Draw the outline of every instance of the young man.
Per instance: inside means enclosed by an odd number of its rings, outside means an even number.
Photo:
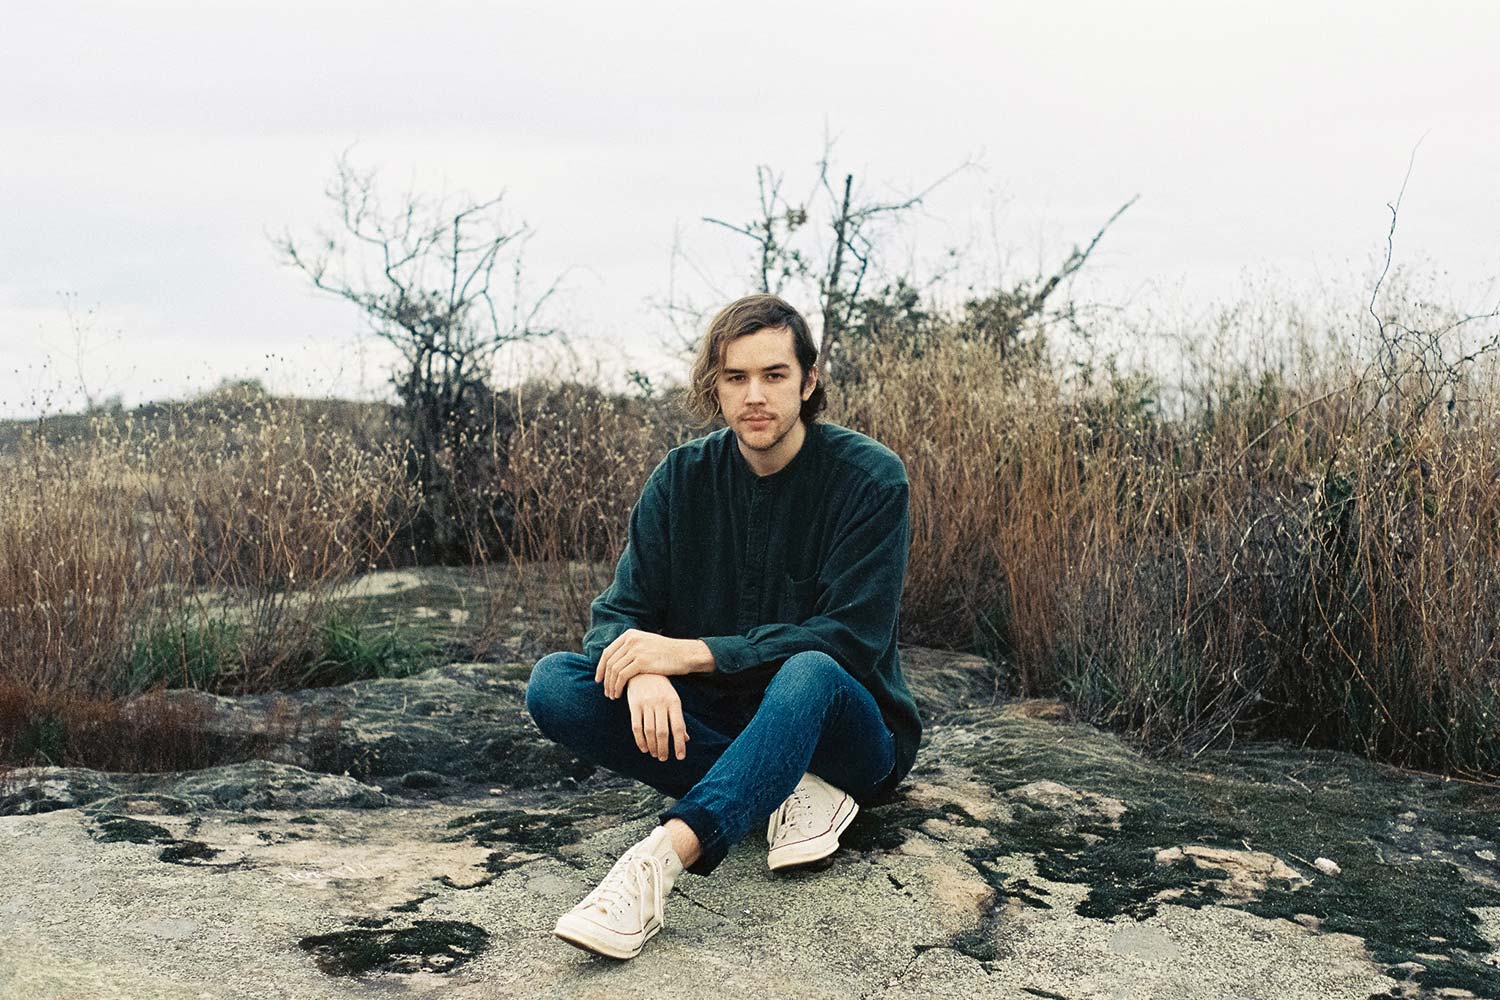
[[[908,485],[903,464],[891,450],[852,430],[815,420],[825,401],[816,366],[817,352],[802,315],[775,295],[752,295],[730,304],[712,320],[693,368],[689,403],[706,421],[722,415],[727,427],[673,449],[652,473],[630,517],[628,540],[611,585],[594,602],[582,653],[551,653],[536,664],[527,691],[527,707],[542,732],[589,761],[639,780],[676,799],[649,836],[629,849],[594,890],[558,920],[554,934],[574,945],[614,958],[632,958],[662,926],[663,901],[683,870],[707,876],[750,829],[765,822],[772,871],[827,858],[863,803],[889,793],[911,769],[922,732],[897,656],[897,621],[909,546]]]

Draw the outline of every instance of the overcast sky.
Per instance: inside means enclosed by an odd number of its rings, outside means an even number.
[[[260,377],[279,392],[382,395],[385,359],[363,339],[354,308],[319,296],[275,258],[269,234],[310,232],[329,218],[322,192],[343,149],[399,189],[503,196],[509,218],[530,225],[524,276],[532,293],[561,278],[548,318],[590,341],[612,367],[661,370],[674,240],[681,245],[675,292],[702,305],[748,290],[749,246],[700,220],[706,214],[744,222],[754,213],[756,164],[784,170],[789,192],[810,190],[826,128],[836,134],[835,161],[879,197],[917,190],[966,160],[977,163],[935,191],[910,227],[890,239],[893,260],[931,260],[957,246],[973,280],[1051,267],[1132,195],[1141,199],[1111,230],[1074,292],[1082,299],[1171,311],[1233,297],[1248,280],[1294,289],[1357,288],[1384,247],[1387,212],[1420,140],[1398,230],[1397,261],[1427,267],[1458,305],[1493,309],[1500,286],[1500,3],[1456,3],[952,3],[548,3],[92,2],[14,0],[0,32],[0,415],[25,415],[119,392],[128,403],[201,391],[225,377]]]

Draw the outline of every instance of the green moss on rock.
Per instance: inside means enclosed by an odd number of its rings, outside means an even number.
[[[160,852],[159,859],[164,862],[180,864],[190,864],[196,862],[205,862],[219,856],[222,852],[198,841],[176,841]]]
[[[1010,822],[977,823],[957,810],[914,809],[909,805],[872,809],[871,821],[911,830],[933,815],[959,825],[986,826],[994,840],[964,853],[1001,899],[1016,888],[996,861],[1006,855],[1030,856],[1042,878],[1090,887],[1077,912],[1098,919],[1145,919],[1155,912],[1165,892],[1174,906],[1230,905],[1269,918],[1319,917],[1325,931],[1350,933],[1364,940],[1374,958],[1391,968],[1412,961],[1426,967],[1412,977],[1425,990],[1457,987],[1481,996],[1500,996],[1500,974],[1483,959],[1496,946],[1482,937],[1476,908],[1500,906],[1500,894],[1461,869],[1460,862],[1500,838],[1500,789],[1408,774],[1344,754],[1301,751],[1273,744],[1199,756],[1192,769],[1148,760],[1108,735],[1079,726],[1047,726],[980,713],[959,721],[982,737],[945,748],[946,763],[961,767],[1003,799],[1012,788],[1043,779],[1123,801],[1128,807],[1118,826],[1085,816],[1073,825],[1051,810],[1017,807]],[[1157,865],[1157,851],[1186,844],[1265,852],[1299,867],[1307,885],[1273,879],[1259,897],[1246,902],[1224,898],[1220,872],[1189,865]],[[953,946],[984,960],[991,929],[983,921]],[[1320,856],[1337,860],[1342,874],[1327,876],[1309,863]],[[1420,817],[1420,830],[1397,820],[1400,815]],[[888,832],[877,839],[882,847],[897,837]]]
[[[538,853],[550,853],[562,846],[578,842],[582,838],[571,817],[557,814],[531,813],[523,810],[486,810],[456,818],[448,823],[447,828],[462,832],[442,839],[448,842],[468,839],[483,847],[505,846]]]
[[[104,814],[96,817],[94,825],[89,834],[98,842],[103,843],[125,842],[137,844],[159,844],[173,842],[175,838],[164,828],[156,824],[125,816]]]
[[[332,976],[358,976],[373,972],[410,973],[446,973],[462,966],[482,952],[488,943],[489,934],[480,927],[466,922],[439,920],[418,920],[409,927],[395,929],[365,928],[305,937],[299,940],[299,946],[312,954],[320,969]]]

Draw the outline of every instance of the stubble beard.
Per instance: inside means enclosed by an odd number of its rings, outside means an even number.
[[[767,443],[763,445],[758,445],[748,440],[746,436],[737,432],[736,435],[739,442],[745,448],[758,453],[768,453],[780,445],[795,427],[796,421],[800,419],[800,414],[783,430],[777,434]],[[765,429],[769,430],[777,426],[774,418],[769,426]]]

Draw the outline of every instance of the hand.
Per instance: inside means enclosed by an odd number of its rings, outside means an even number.
[[[694,639],[674,639],[637,629],[629,629],[623,633],[604,650],[596,670],[595,681],[603,683],[606,697],[615,699],[625,692],[625,685],[632,677],[645,673],[673,676],[702,672],[704,662],[712,665],[712,656],[704,642]]]
[[[632,677],[627,683],[627,699],[630,709],[633,734],[638,748],[644,753],[649,753],[660,761],[666,761],[671,748],[668,743],[675,742],[677,760],[685,759],[685,744],[688,738],[680,699],[671,681],[663,675],[642,673]]]

